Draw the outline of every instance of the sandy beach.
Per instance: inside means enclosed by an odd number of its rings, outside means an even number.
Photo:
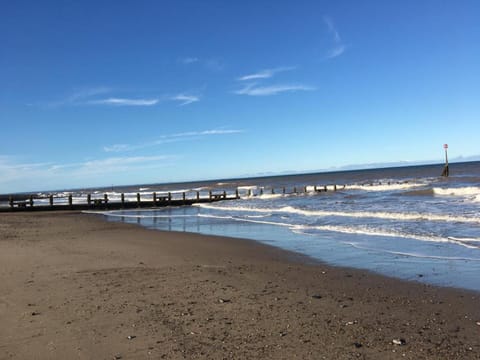
[[[51,213],[3,214],[0,218],[0,359],[293,359],[480,359],[480,294],[461,290],[441,288],[393,279],[358,270],[332,267],[314,262],[305,257],[247,240],[149,230],[133,225],[107,222],[98,216],[67,212]]]

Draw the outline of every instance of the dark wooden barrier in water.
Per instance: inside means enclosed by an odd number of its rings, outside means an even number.
[[[84,211],[85,210],[113,210],[162,207],[169,206],[177,206],[192,205],[198,203],[205,203],[240,199],[241,195],[238,187],[233,194],[227,194],[227,191],[217,192],[209,191],[207,196],[202,197],[199,191],[195,191],[183,192],[180,199],[172,197],[171,191],[161,197],[154,191],[149,199],[142,198],[141,194],[137,192],[135,200],[127,201],[124,193],[120,193],[120,201],[111,201],[106,193],[102,196],[93,198],[91,194],[87,194],[85,198],[78,199],[74,202],[73,195],[69,194],[66,198],[62,196],[63,202],[58,204],[58,199],[52,195],[38,199],[34,199],[33,195],[21,196],[9,196],[8,201],[8,207],[0,207],[0,212],[41,211],[70,210]],[[313,193],[326,192],[330,189],[334,191],[338,190],[337,185],[316,185],[312,186],[303,186],[303,193],[310,193],[309,189],[313,189]],[[280,192],[276,192],[274,187],[270,187],[270,194],[293,195],[298,195],[297,187],[293,187],[292,192],[287,192],[287,188],[283,187]],[[258,194],[254,194],[250,188],[243,195],[249,197],[258,195],[260,196],[264,195],[265,187],[258,187]],[[48,204],[45,203],[45,199],[48,199]],[[187,196],[192,194],[193,192],[195,196]],[[341,189],[346,187],[342,184]],[[37,203],[41,200],[42,204]]]

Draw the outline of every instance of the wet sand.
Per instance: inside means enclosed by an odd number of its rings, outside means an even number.
[[[28,213],[24,214],[1,214],[0,222],[0,359],[326,359],[480,359],[480,293],[441,288],[393,279],[354,269],[338,268],[316,263],[305,257],[251,241],[193,234],[155,231],[131,225],[105,222],[101,217],[74,213]]]

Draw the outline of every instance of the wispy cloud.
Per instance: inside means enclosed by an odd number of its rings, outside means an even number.
[[[224,70],[225,66],[224,62],[217,58],[204,58],[204,59],[196,57],[185,57],[179,59],[178,62],[184,65],[189,65],[196,64],[202,66],[206,69],[213,72],[219,72],[223,70]]]
[[[179,94],[170,98],[172,99],[170,100],[178,101],[180,102],[180,106],[188,105],[189,104],[200,101],[200,97],[192,95]]]
[[[346,50],[347,46],[343,42],[339,33],[332,19],[328,16],[324,16],[323,19],[327,27],[328,31],[332,37],[333,46],[327,53],[327,58],[331,59],[339,56],[343,54]]]
[[[182,141],[189,141],[208,136],[235,134],[244,132],[244,130],[234,129],[208,129],[210,130],[197,131],[185,132],[166,135],[161,136],[155,140],[147,142],[135,144],[116,144],[112,145],[104,146],[103,150],[106,152],[121,152],[137,150],[145,148],[157,146],[162,144],[175,142]]]
[[[54,107],[67,106],[78,105],[83,103],[87,100],[98,95],[109,93],[112,90],[108,87],[101,86],[97,87],[93,87],[83,88],[78,89],[69,95],[62,99],[57,101],[50,101],[46,103],[40,105],[45,105],[49,107]]]
[[[316,89],[310,86],[298,84],[281,84],[265,86],[258,86],[255,84],[250,84],[239,90],[235,91],[235,94],[241,95],[258,96],[267,96],[276,95],[280,93],[289,92],[308,91],[312,91]]]
[[[345,52],[346,48],[346,46],[342,44],[341,44],[331,49],[327,52],[327,58],[329,58],[329,59],[337,57],[341,55]]]
[[[159,101],[159,99],[143,99],[123,98],[109,98],[105,99],[93,100],[88,103],[95,104],[115,105],[118,106],[151,106],[156,105]]]
[[[200,60],[196,57],[187,57],[179,59],[179,63],[180,62],[187,65],[190,64],[198,62]]]
[[[140,172],[150,169],[155,169],[173,165],[180,156],[172,155],[154,155],[150,156],[137,156],[111,157],[95,159],[72,163],[23,163],[17,159],[12,157],[0,157],[0,172],[2,176],[0,179],[0,188],[4,192],[10,192],[40,190],[45,190],[37,187],[54,188],[63,188],[67,186],[88,186],[93,180],[98,185],[105,184],[107,176],[111,179],[117,178],[120,174],[124,180],[127,176],[133,177]],[[63,183],[67,178],[71,185]]]
[[[273,77],[276,73],[294,70],[297,67],[276,67],[278,68],[269,69],[265,69],[252,74],[245,75],[238,78],[237,80],[242,81],[254,80],[259,79],[264,79]]]
[[[131,106],[144,107],[155,106],[162,102],[179,102],[181,106],[187,105],[196,102],[200,101],[200,96],[196,95],[190,95],[185,93],[181,93],[177,95],[165,94],[161,95],[159,94],[149,97],[145,97],[141,95],[127,96],[113,96],[115,92],[118,93],[119,91],[115,91],[107,87],[97,87],[95,88],[86,88],[75,92],[61,101],[47,103],[47,105],[51,107],[62,106],[88,106],[94,105],[117,106]],[[105,94],[110,94],[111,96],[105,96]]]

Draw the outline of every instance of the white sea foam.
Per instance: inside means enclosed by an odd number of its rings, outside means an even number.
[[[237,221],[242,222],[248,222],[253,223],[270,225],[286,227],[293,227],[295,226],[289,223],[283,223],[271,221],[259,220],[255,220],[247,218],[241,218],[230,216],[223,216],[208,214],[199,214],[198,217],[209,218],[224,219]]]
[[[279,198],[283,196],[283,194],[265,194],[265,193],[261,195],[258,197],[261,199],[267,200],[265,199],[272,199]]]
[[[425,184],[419,183],[379,183],[375,184],[357,184],[347,185],[347,189],[357,190],[372,191],[388,191],[405,190],[418,187],[425,186]]]
[[[371,251],[391,254],[396,255],[409,257],[422,258],[438,260],[463,261],[480,261],[480,258],[460,257],[438,256],[422,254],[413,252],[404,252],[394,251],[382,249],[368,247],[360,245],[356,243],[350,242],[345,243],[349,245],[358,249]]]
[[[289,223],[261,220],[255,220],[251,218],[242,218],[226,215],[226,216],[207,214],[199,214],[198,217],[223,219],[262,224],[286,227],[290,228],[293,232],[303,234],[308,234],[308,230],[316,230],[340,233],[356,235],[363,235],[385,237],[390,237],[411,239],[421,241],[443,243],[453,243],[465,247],[473,249],[480,249],[480,246],[473,245],[469,242],[480,242],[480,239],[461,238],[449,237],[430,236],[406,233],[399,232],[393,230],[391,231],[375,228],[348,226],[324,225],[315,226],[305,225],[298,225]]]
[[[411,221],[426,221],[424,220],[433,221],[456,222],[471,223],[480,223],[480,218],[440,214],[423,213],[385,212],[359,211],[344,212],[340,211],[312,210],[307,210],[296,208],[291,206],[287,206],[279,208],[265,208],[251,207],[225,206],[210,204],[193,204],[196,206],[209,209],[225,211],[253,212],[264,213],[288,213],[312,217],[313,216],[321,217],[332,216],[362,218],[372,218],[398,220]]]
[[[137,214],[125,214],[113,211],[94,211],[86,210],[81,212],[85,213],[96,214],[107,216],[110,217],[128,218],[143,219],[166,218],[181,218],[196,217],[196,215],[195,214],[189,215],[180,215],[158,214],[149,215]],[[148,208],[142,211],[149,211]],[[143,210],[134,210],[137,211],[141,211]]]
[[[254,185],[251,185],[247,186],[239,186],[238,189],[241,190],[247,190],[251,189],[252,190],[257,188],[259,187]]]
[[[449,196],[462,197],[468,200],[476,202],[480,202],[480,187],[475,187],[470,187],[448,188],[442,188],[434,187],[433,190],[435,195],[444,196]]]
[[[299,225],[294,227],[294,230],[298,232],[304,232],[308,230],[317,230],[334,232],[358,235],[378,236],[385,237],[391,237],[411,239],[428,242],[447,243],[452,243],[473,249],[479,249],[480,247],[469,243],[472,240],[462,239],[462,238],[431,236],[399,232],[394,230],[388,230],[373,228],[354,226],[323,225],[315,226]]]

